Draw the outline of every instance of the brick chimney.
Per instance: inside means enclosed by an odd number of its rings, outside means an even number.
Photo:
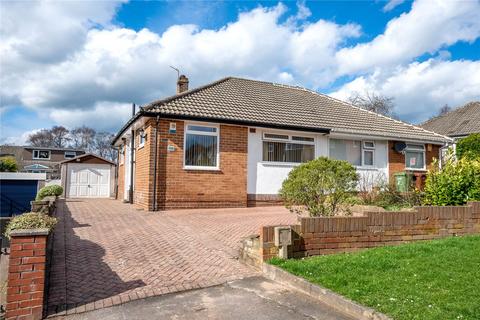
[[[177,94],[184,92],[188,90],[188,86],[189,82],[188,78],[184,75],[180,75],[177,81]]]

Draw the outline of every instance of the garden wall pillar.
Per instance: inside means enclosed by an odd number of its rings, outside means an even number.
[[[43,311],[46,268],[46,260],[48,229],[26,229],[22,230],[15,230],[11,232],[9,265],[8,274],[7,293],[6,320],[17,319],[42,319]]]

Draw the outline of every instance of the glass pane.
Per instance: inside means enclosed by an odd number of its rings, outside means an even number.
[[[330,158],[347,161],[351,164],[361,166],[361,145],[360,141],[343,140],[335,139],[330,139]]]
[[[208,166],[215,167],[217,164],[217,136],[210,136],[191,134],[187,134],[186,137],[185,164],[185,165],[190,166]]]
[[[194,131],[209,132],[217,132],[217,128],[213,127],[200,126],[196,125],[188,125],[188,130]]]
[[[284,162],[299,163],[306,162],[310,161],[314,159],[314,146],[312,145],[297,144],[278,142],[274,142],[264,141],[263,146],[263,161],[280,162]]]
[[[406,163],[405,164],[407,168],[419,169],[423,169],[424,167],[424,153],[422,152],[417,152],[407,151],[405,155],[405,159]]]
[[[38,156],[38,158],[47,159],[49,158],[49,151],[39,151]]]
[[[425,149],[424,145],[411,144],[407,144],[407,150],[423,150]]]
[[[374,152],[369,150],[365,150],[364,153],[364,165],[371,166],[374,164]]]
[[[373,148],[375,147],[374,142],[369,141],[365,141],[364,143],[364,147],[367,148]]]
[[[264,134],[265,139],[266,138],[273,139],[279,139],[288,140],[289,138],[289,136],[287,135],[271,134]]]
[[[314,138],[309,137],[293,136],[292,135],[292,140],[301,141],[314,142]]]

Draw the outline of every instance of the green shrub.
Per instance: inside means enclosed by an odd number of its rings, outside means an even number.
[[[402,208],[409,208],[415,206],[421,205],[422,201],[423,195],[419,190],[412,188],[407,192],[398,192],[393,182],[389,184],[381,187],[375,199],[374,204],[378,206],[382,207],[388,210],[398,210]]]
[[[15,216],[8,224],[6,228],[5,235],[10,240],[10,234],[13,230],[45,228],[51,231],[57,222],[57,219],[49,216],[42,213],[33,212],[29,212],[21,215]]]
[[[48,196],[58,196],[62,195],[63,191],[63,189],[61,186],[57,185],[49,185],[51,186],[46,186],[40,189],[38,193],[37,192],[36,201],[41,200]]]
[[[302,164],[290,171],[289,175],[283,183],[280,191],[280,195],[288,209],[300,213],[305,210],[312,216],[331,216],[337,214],[342,204],[348,204],[349,199],[355,191],[358,180],[358,176],[354,167],[346,161],[335,160],[321,157],[307,163]]]
[[[17,172],[18,170],[17,162],[16,161],[14,157],[4,157],[0,159],[0,172]]]
[[[456,148],[456,152],[459,159],[465,158],[471,160],[480,160],[480,133],[475,133],[477,134],[472,134],[467,137],[462,139],[458,141]]]
[[[454,205],[463,205],[468,201],[480,200],[480,161],[476,161],[465,158],[455,161],[453,158],[447,159],[441,170],[437,169],[436,162],[432,166],[433,169],[428,172],[425,188],[424,204],[441,206]]]

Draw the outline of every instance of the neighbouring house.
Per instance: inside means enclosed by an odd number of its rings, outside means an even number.
[[[278,203],[278,190],[292,168],[320,156],[346,160],[355,165],[363,182],[371,186],[381,180],[388,182],[394,173],[408,171],[415,176],[417,187],[421,185],[433,158],[438,157],[440,147],[452,140],[448,137],[356,107],[350,104],[304,88],[267,82],[230,77],[188,91],[188,79],[183,75],[177,81],[177,95],[153,102],[139,109],[116,135],[113,145],[119,148],[118,187],[117,197],[147,210],[212,207],[238,207]]]
[[[115,196],[115,185],[116,163],[96,155],[87,153],[71,159],[66,160],[61,162],[61,184],[64,191],[63,196],[70,198],[106,198]]]
[[[480,133],[480,101],[475,101],[458,108],[439,116],[432,118],[421,124],[419,126],[427,130],[450,137],[456,140],[467,136],[474,133]]]
[[[45,173],[6,172],[5,172],[0,172],[0,217],[9,217],[30,211],[30,202],[34,200],[39,189],[45,185],[46,175]]]
[[[18,166],[18,170],[21,172],[38,173],[46,173],[47,177],[47,180],[56,180],[60,179],[60,163],[65,160],[74,158],[80,155],[85,154],[85,150],[70,148],[54,148],[44,147],[22,146],[12,146],[4,145],[0,147],[0,157],[12,156],[16,159]]]

